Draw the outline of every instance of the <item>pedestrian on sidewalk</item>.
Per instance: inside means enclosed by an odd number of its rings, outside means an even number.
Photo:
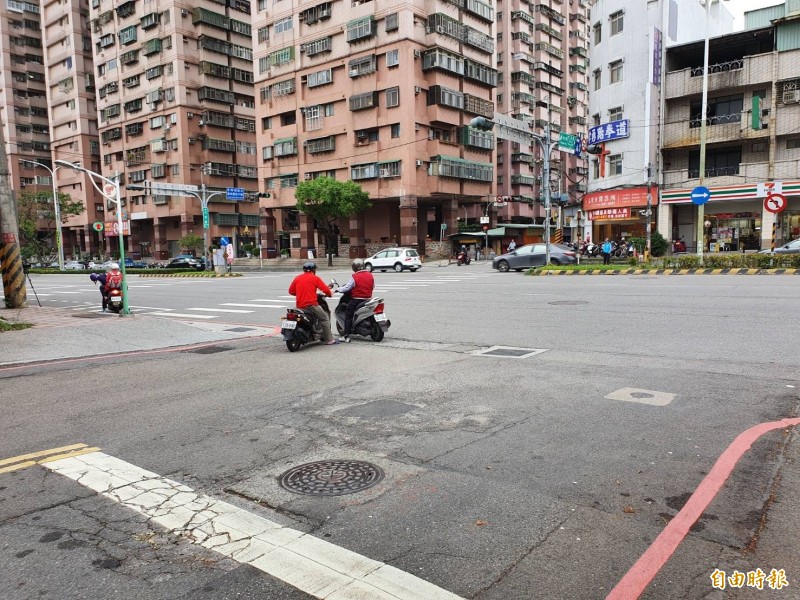
[[[606,238],[601,247],[601,251],[603,258],[603,265],[610,265],[610,260],[612,249],[612,245],[608,238]]]
[[[516,243],[514,239],[512,239],[508,246],[508,253],[510,253],[515,250],[516,246]]]

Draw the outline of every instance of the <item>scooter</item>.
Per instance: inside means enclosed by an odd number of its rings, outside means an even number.
[[[380,342],[390,327],[391,323],[384,311],[384,299],[375,297],[365,301],[357,308],[353,316],[352,329],[351,333],[371,338],[374,342]],[[344,335],[344,325],[346,309],[351,297],[350,292],[343,293],[335,310],[336,324],[337,330],[340,335]],[[339,287],[336,280],[332,280],[331,287]]]
[[[471,261],[470,257],[467,253],[462,251],[458,253],[457,258],[457,265],[460,266],[463,264],[469,265]]]
[[[288,308],[281,327],[281,333],[289,351],[294,352],[298,350],[304,345],[313,342],[322,340],[323,335],[322,328],[316,316],[310,310],[293,308]],[[317,299],[319,304],[330,318],[330,311],[324,294],[318,292]]]
[[[119,314],[123,306],[123,294],[121,289],[117,288],[114,288],[109,291],[108,296],[108,308],[113,312]]]

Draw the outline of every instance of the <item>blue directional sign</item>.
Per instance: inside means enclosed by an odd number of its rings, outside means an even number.
[[[691,199],[693,204],[700,205],[705,204],[710,199],[711,195],[710,190],[706,187],[702,186],[698,186],[693,189],[691,193]]]
[[[223,236],[220,240],[220,246],[226,246],[230,244],[229,240],[228,238]]]
[[[244,188],[232,188],[228,187],[230,188],[226,188],[226,199],[233,201],[244,201]]]

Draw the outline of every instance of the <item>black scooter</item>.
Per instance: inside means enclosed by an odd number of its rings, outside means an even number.
[[[281,333],[289,351],[294,352],[298,350],[304,345],[313,342],[322,340],[323,335],[322,328],[313,312],[305,309],[289,308],[285,317],[282,323]],[[317,297],[318,303],[328,315],[329,319],[331,314],[324,294],[318,292]]]
[[[376,297],[364,301],[356,310],[353,316],[352,329],[351,333],[371,338],[374,342],[380,342],[390,327],[391,323],[384,311],[384,299]],[[340,335],[344,335],[344,323],[346,309],[351,297],[350,292],[343,293],[335,310],[335,318],[337,330]],[[336,280],[332,280],[331,287],[339,287]]]

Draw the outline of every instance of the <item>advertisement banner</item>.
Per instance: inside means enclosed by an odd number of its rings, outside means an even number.
[[[119,233],[118,224],[117,220],[112,222],[104,222],[104,231],[106,236],[112,236],[116,237]],[[130,235],[130,221],[123,221],[123,236]]]
[[[645,185],[641,187],[607,190],[585,194],[583,200],[583,210],[591,210],[606,208],[633,207],[645,207],[647,204],[647,189]],[[651,186],[652,205],[656,206],[658,202],[658,188],[655,186]]]
[[[626,208],[611,208],[592,210],[588,212],[588,215],[591,220],[630,219],[631,215],[630,208],[624,207]]]

